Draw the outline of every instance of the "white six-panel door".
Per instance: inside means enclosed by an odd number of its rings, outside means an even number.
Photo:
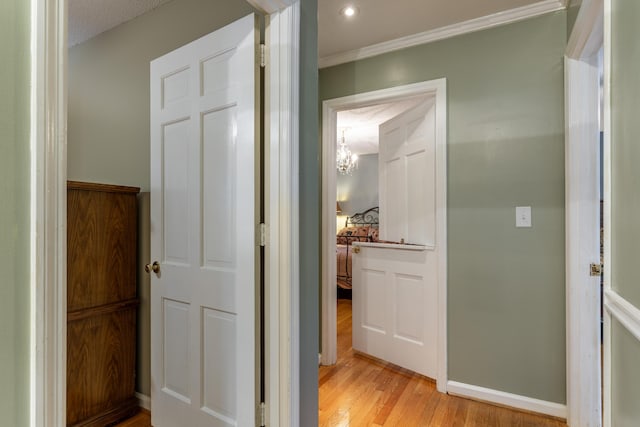
[[[153,61],[151,65],[151,259],[159,263],[159,271],[152,274],[151,286],[152,370],[152,422],[155,427],[188,426],[255,426],[256,391],[255,264],[255,158],[254,153],[256,128],[256,17],[250,15]]]

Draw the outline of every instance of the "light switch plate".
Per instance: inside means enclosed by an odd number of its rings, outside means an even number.
[[[527,228],[532,227],[531,210],[531,206],[521,206],[516,208],[516,227],[521,228]]]

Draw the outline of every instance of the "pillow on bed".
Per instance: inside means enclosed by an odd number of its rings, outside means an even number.
[[[363,226],[361,227],[345,227],[340,230],[337,235],[337,244],[349,244],[355,241],[360,241],[364,242],[369,241],[370,226]]]
[[[379,238],[379,229],[376,227],[371,227],[369,233],[369,237],[371,242],[378,242]]]

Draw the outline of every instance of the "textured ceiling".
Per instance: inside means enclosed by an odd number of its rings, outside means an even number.
[[[69,46],[74,46],[112,28],[147,12],[172,0],[68,0],[69,14],[68,26],[69,40]]]
[[[372,106],[337,112],[337,119],[338,141],[340,141],[343,128],[345,131],[345,138],[348,148],[355,154],[359,155],[377,153],[378,151],[378,129],[379,125],[424,101],[423,97],[390,103],[380,104]]]
[[[319,57],[324,57],[427,31],[496,13],[540,2],[540,0],[318,0],[319,38]],[[354,5],[360,11],[353,18],[341,16],[340,11],[347,5]]]

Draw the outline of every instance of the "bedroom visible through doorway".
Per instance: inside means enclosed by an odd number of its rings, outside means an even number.
[[[358,259],[366,259],[365,253],[392,253],[399,249],[400,259],[412,251],[424,258],[436,241],[442,248],[430,254],[433,292],[429,299],[433,303],[432,334],[422,335],[426,317],[421,315],[422,309],[396,310],[402,314],[390,320],[401,334],[385,334],[405,341],[426,342],[433,350],[433,367],[427,375],[437,381],[439,391],[445,391],[446,379],[446,244],[446,81],[442,79],[326,101],[323,106],[323,251],[322,306],[322,343],[321,364],[330,366],[338,360],[337,329],[340,322],[340,348],[350,352],[351,345],[345,346],[344,332],[353,326],[344,324],[344,319],[368,333],[366,322],[351,320],[351,303],[356,309],[353,314],[358,318],[358,301],[366,301],[383,306],[385,300],[399,300],[402,293],[408,303],[416,296],[424,294],[421,275],[395,274],[389,269],[385,280],[400,289],[386,299],[384,287],[377,287],[381,292],[358,296],[358,291],[353,291],[354,270],[365,271],[353,264],[354,249]],[[341,143],[357,157],[357,166],[347,173],[341,174],[336,167],[338,162],[336,156]],[[416,138],[400,139],[393,133],[396,128],[404,135],[432,134],[429,144],[414,151]],[[393,123],[384,136],[388,141],[382,145],[394,148],[380,151],[379,139],[380,124]],[[381,359],[394,362],[393,356],[365,348],[362,352]],[[420,190],[430,186],[434,189],[413,197],[399,196],[395,193]],[[402,344],[382,343],[380,334],[377,339],[379,348],[402,348]],[[376,287],[372,281],[356,289],[371,290]],[[403,189],[384,197],[386,187]],[[387,171],[395,156],[402,160]],[[403,292],[408,290],[419,292],[413,296]],[[409,365],[408,369],[427,374]],[[428,209],[420,206],[430,207],[432,215],[425,214]],[[423,259],[418,265],[428,265]],[[397,169],[399,164],[408,169]]]

